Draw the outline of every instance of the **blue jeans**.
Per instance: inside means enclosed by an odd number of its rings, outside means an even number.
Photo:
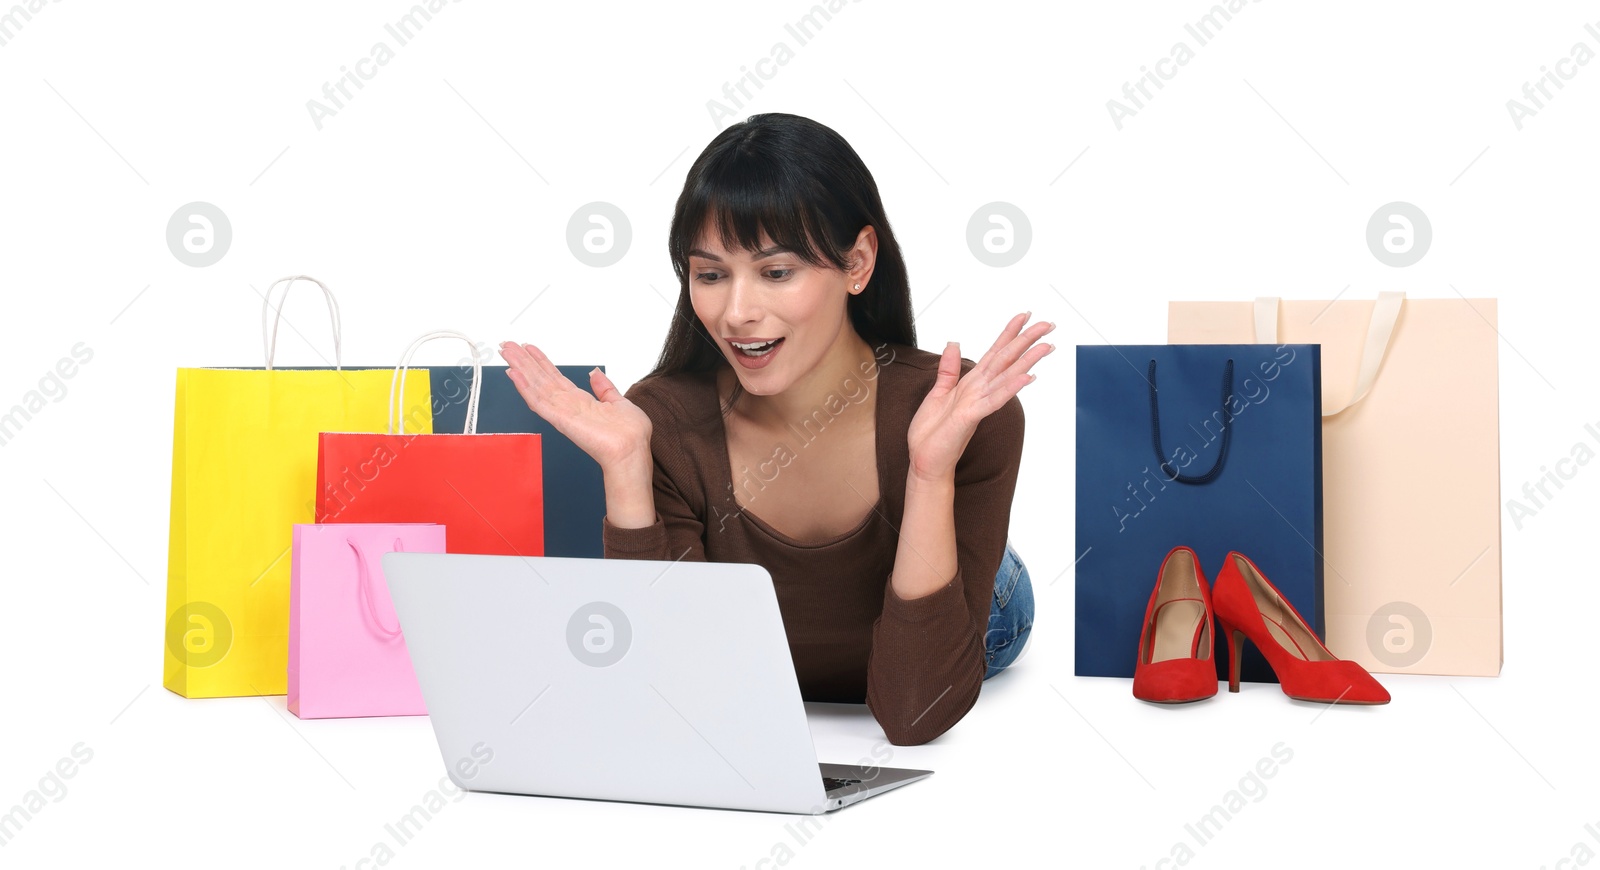
[[[985,680],[995,676],[1016,660],[1022,651],[1030,634],[1034,616],[1034,600],[1029,572],[1008,539],[1003,557],[995,578],[991,608],[985,640],[985,653],[987,665]]]

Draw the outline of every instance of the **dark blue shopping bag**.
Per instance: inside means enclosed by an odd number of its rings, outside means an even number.
[[[507,375],[508,366],[482,366],[482,382],[476,432],[482,434],[536,433],[542,435],[545,556],[603,558],[602,531],[605,506],[602,470],[590,456],[530,409]],[[429,366],[433,406],[433,432],[463,432],[473,368],[469,365],[452,367]],[[597,366],[557,366],[560,372],[579,387],[592,394],[587,373]]]
[[[1247,555],[1323,638],[1320,345],[1200,345],[1078,346],[1077,353],[1076,538],[1076,675],[1132,677],[1145,613],[1163,558],[1176,545],[1195,549],[1208,582],[1214,582],[1230,549]],[[1276,681],[1268,665],[1254,645],[1248,645],[1240,678],[1260,682]],[[1219,679],[1226,679],[1226,643],[1214,643]]]

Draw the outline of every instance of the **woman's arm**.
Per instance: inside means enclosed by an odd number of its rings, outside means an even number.
[[[607,521],[614,527],[620,529],[637,529],[652,525],[656,518],[653,490],[654,465],[648,450],[642,458],[622,463],[618,467],[602,468]]]
[[[928,742],[947,731],[969,711],[976,702],[986,668],[984,644],[996,573],[1004,556],[1013,494],[1019,473],[1025,421],[1020,401],[1014,395],[1003,407],[982,420],[955,470],[932,477],[909,476],[898,547],[880,618],[874,625],[872,651],[869,663],[867,703],[892,745],[914,745]]]
[[[679,473],[686,467],[675,444],[658,435],[651,419],[682,419],[681,413],[664,415],[660,396],[636,382],[624,396],[598,367],[590,372],[591,396],[567,379],[536,345],[504,342],[499,350],[509,365],[507,373],[530,408],[593,458],[602,470],[607,511],[602,520],[603,556],[609,558],[704,560],[703,527],[661,466],[664,457]]]
[[[653,430],[649,450],[639,457],[624,459],[602,467],[607,511],[602,523],[603,558],[706,562],[704,543],[705,526],[694,507],[674,483],[674,479],[688,479],[694,470],[672,440],[677,425],[664,425]],[[626,398],[645,409],[652,418],[665,421],[686,419],[677,404],[636,384],[628,390]]]
[[[962,359],[956,342],[949,343],[941,356],[935,381],[909,425],[907,436],[910,463],[900,537],[880,619],[875,623],[868,672],[868,704],[892,744],[922,744],[944,733],[975,704],[986,668],[984,641],[995,574],[1004,555],[1012,499],[1019,470],[1024,421],[1018,391],[1036,378],[1027,370],[1055,348],[1038,340],[1055,326],[1043,321],[1022,329],[1030,312],[1014,316],[982,359],[973,365]]]

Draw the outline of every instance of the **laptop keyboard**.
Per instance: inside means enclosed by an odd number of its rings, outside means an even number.
[[[827,792],[853,785],[861,784],[862,780],[850,778],[838,778],[823,776],[822,779],[825,791]]]

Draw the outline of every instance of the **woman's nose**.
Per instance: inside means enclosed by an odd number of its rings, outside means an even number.
[[[759,319],[760,311],[759,289],[751,279],[744,277],[729,277],[729,294],[726,309],[726,316],[733,325]]]

